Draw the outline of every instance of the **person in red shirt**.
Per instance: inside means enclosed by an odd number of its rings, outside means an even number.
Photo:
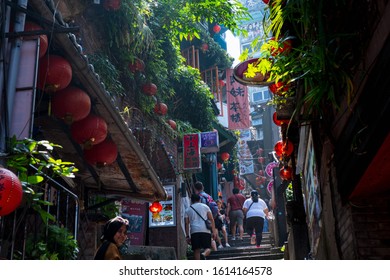
[[[227,206],[226,217],[228,220],[230,224],[231,228],[232,240],[235,240],[236,230],[238,225],[239,233],[239,237],[242,241],[244,232],[243,225],[244,214],[243,213],[242,206],[246,199],[243,195],[239,193],[239,189],[235,188],[233,190],[233,195],[230,196],[227,200]]]

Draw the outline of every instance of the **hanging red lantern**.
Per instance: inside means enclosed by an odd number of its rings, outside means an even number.
[[[270,91],[274,94],[281,96],[283,96],[283,92],[284,93],[289,90],[289,85],[287,85],[283,82],[281,81],[277,81],[279,82],[273,83],[270,85],[269,86]]]
[[[223,152],[223,154],[222,152],[220,156],[222,160],[223,161],[225,162],[228,161],[230,157],[229,153],[225,152]]]
[[[87,162],[91,165],[95,165],[99,167],[102,167],[111,164],[116,160],[118,152],[117,147],[117,146],[113,141],[109,139],[105,139],[104,141],[98,144],[92,146],[91,149],[84,150],[84,157]]]
[[[62,57],[57,55],[49,55],[42,57],[39,61],[39,67],[38,74],[37,87],[47,92],[55,92],[62,89],[66,88],[70,83],[72,79],[72,69],[70,63]]]
[[[71,125],[71,134],[74,140],[79,144],[83,144],[85,149],[89,149],[94,145],[98,144],[104,141],[107,135],[107,125],[104,119],[100,117],[90,113],[87,117],[79,121],[75,122]]]
[[[162,206],[159,201],[154,201],[149,207],[149,211],[154,214],[157,213],[161,212],[162,210]]]
[[[18,177],[14,173],[9,170],[4,168],[0,168],[0,216],[5,216],[9,214],[15,210],[21,204],[23,193],[22,185]]]
[[[262,0],[264,4],[265,3],[267,5],[268,5],[270,0]]]
[[[257,156],[258,155],[262,155],[262,154],[264,150],[262,148],[258,148],[256,151]]]
[[[285,124],[287,125],[291,122],[290,121],[289,119],[283,120],[278,119],[277,117],[277,113],[275,111],[273,114],[273,121],[277,126],[281,126]]]
[[[213,27],[213,32],[217,34],[221,31],[221,26],[217,24],[216,23]]]
[[[155,84],[151,83],[145,83],[147,84],[143,84],[141,90],[144,94],[148,96],[152,96],[156,95],[157,91],[157,86]]]
[[[145,66],[144,62],[140,59],[136,58],[132,63],[131,61],[128,65],[129,69],[132,73],[136,73],[134,72],[139,71],[141,72],[144,71],[145,67]]]
[[[170,120],[167,121],[167,122],[172,129],[174,130],[178,129],[177,128],[176,122],[170,119]]]
[[[222,163],[218,162],[217,163],[217,170],[219,170],[223,167]]]
[[[39,36],[40,47],[39,48],[39,56],[40,58],[44,56],[46,54],[48,47],[48,39],[47,35],[43,34],[36,36],[27,36],[23,38],[26,40],[30,40],[38,37]],[[39,25],[33,22],[27,21],[25,24],[24,31],[34,31],[43,30],[43,28]]]
[[[274,148],[276,155],[281,156],[290,156],[292,153],[294,149],[294,146],[292,142],[288,140],[284,141],[280,140],[275,144]]]
[[[220,87],[224,87],[226,85],[226,81],[222,80],[219,80],[219,85]]]
[[[70,124],[74,122],[74,121],[78,121],[88,116],[90,112],[91,106],[91,102],[90,98],[87,93],[79,88],[72,86],[66,88],[55,93],[52,99],[52,110],[54,115],[58,118],[63,119],[66,123]]]
[[[104,0],[103,6],[105,10],[110,11],[115,11],[119,9],[120,9],[121,4],[121,0]]]
[[[281,179],[286,180],[288,181],[292,179],[292,168],[288,166],[284,167],[283,166],[280,170],[280,175]]]
[[[281,42],[278,42],[279,47],[277,48],[271,48],[271,54],[272,56],[276,56],[282,54],[287,54],[291,51],[292,47],[292,41],[291,39],[287,39]],[[271,38],[270,40],[275,40],[275,38]]]
[[[168,108],[166,104],[164,103],[156,103],[155,107],[154,108],[154,112],[157,114],[162,116],[166,114],[168,110]]]
[[[202,51],[204,52],[208,51],[209,47],[210,46],[206,43],[202,43],[201,48]]]

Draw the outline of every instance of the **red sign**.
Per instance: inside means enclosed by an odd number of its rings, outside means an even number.
[[[200,142],[200,135],[197,133],[193,134],[188,134],[184,135],[183,140],[183,169],[200,169],[201,167],[201,163]]]
[[[124,218],[129,220],[129,225],[127,235],[130,240],[130,245],[145,245],[145,227],[147,211],[147,203],[139,201],[133,200],[121,200],[121,216]]]
[[[249,100],[248,96],[247,87],[237,82],[236,81],[233,76],[233,69],[226,69],[226,82],[227,101],[228,117],[228,128],[232,130],[237,129],[246,129],[251,126],[250,121],[250,117]]]

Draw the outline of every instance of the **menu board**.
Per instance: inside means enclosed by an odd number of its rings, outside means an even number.
[[[151,213],[149,210],[149,227],[165,227],[176,226],[175,205],[175,186],[173,185],[168,185],[164,187],[167,193],[168,197],[169,200],[164,201],[160,201],[162,208],[161,212],[157,213]]]

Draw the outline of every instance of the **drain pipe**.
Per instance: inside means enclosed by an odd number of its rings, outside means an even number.
[[[7,118],[6,120],[8,125],[7,128],[7,132],[6,136],[10,138],[9,132],[9,128],[11,124],[11,120],[16,90],[16,84],[19,71],[20,54],[21,52],[22,40],[20,37],[16,37],[12,43],[11,50],[9,65],[8,78],[7,88],[6,92],[7,108],[6,112]],[[18,11],[15,15],[14,32],[20,32],[24,31],[24,29],[26,14]],[[22,8],[26,9],[28,0],[19,0],[18,5]]]
[[[8,39],[5,35],[6,32],[9,32],[10,21],[11,9],[10,7],[6,5],[5,1],[2,1],[2,5],[1,10],[6,12],[2,18],[1,42],[0,51],[0,113],[1,111],[0,120],[0,155],[5,154],[6,152],[6,129],[7,125],[6,120],[7,119],[5,111],[5,105],[4,101],[6,100],[4,95],[4,79],[6,72],[5,55],[7,51],[8,45]]]

